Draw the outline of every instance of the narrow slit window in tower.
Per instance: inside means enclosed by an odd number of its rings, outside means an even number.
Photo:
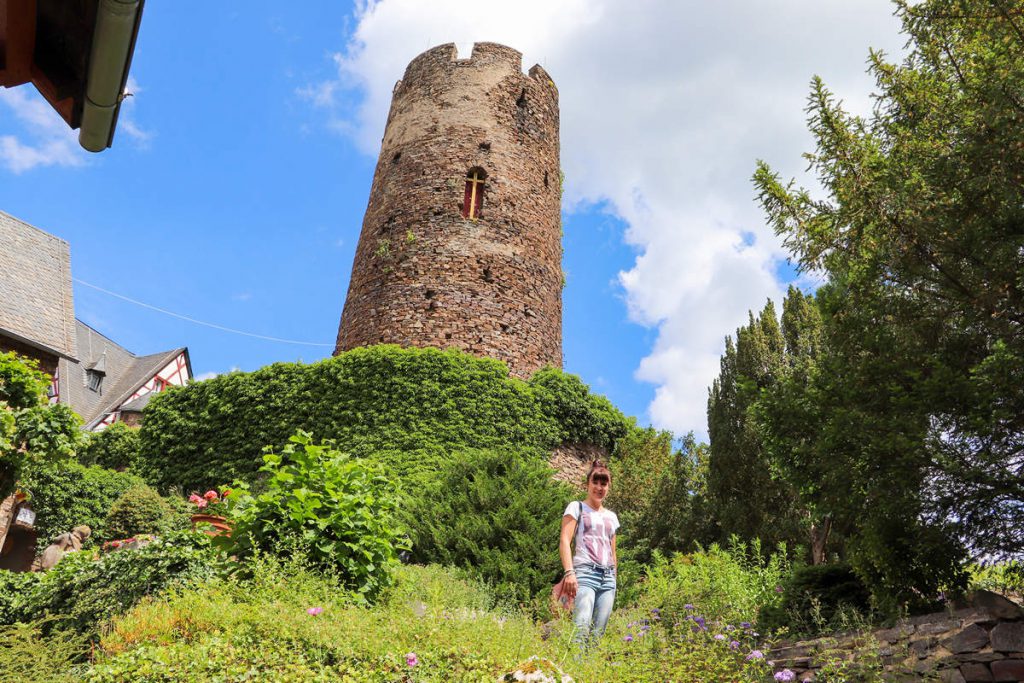
[[[486,175],[482,169],[478,168],[474,168],[469,171],[466,178],[464,200],[462,213],[463,217],[474,220],[480,218],[483,200],[483,193]]]

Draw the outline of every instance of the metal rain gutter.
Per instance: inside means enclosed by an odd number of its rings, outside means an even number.
[[[127,76],[141,11],[142,0],[100,0],[91,48],[79,136],[79,143],[85,150],[99,153],[110,146]]]

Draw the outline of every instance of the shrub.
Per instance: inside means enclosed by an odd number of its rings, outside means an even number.
[[[79,451],[79,461],[86,465],[98,465],[107,469],[123,470],[132,468],[138,458],[139,444],[139,428],[131,427],[121,422],[115,422],[102,431],[91,433],[83,447]]]
[[[48,624],[44,622],[7,626],[0,626],[0,668],[5,680],[20,683],[75,683],[81,680],[88,666],[83,660],[90,650],[83,638],[69,637],[54,638],[45,636],[44,631]]]
[[[54,616],[56,625],[86,634],[95,632],[101,622],[132,607],[144,596],[157,594],[172,584],[211,577],[215,572],[218,555],[211,549],[208,535],[194,532],[179,532],[165,535],[139,548],[96,555],[89,551],[70,553],[15,601],[15,608],[26,621]]]
[[[1012,593],[1020,594],[1024,592],[1024,563],[1017,560],[1010,560],[1001,562],[984,562],[972,565],[969,569],[970,573],[970,588],[987,590],[1003,594]]]
[[[16,623],[23,620],[23,615],[18,602],[20,596],[31,591],[41,578],[43,574],[27,572],[13,572],[6,570],[0,570],[0,625],[7,625]]]
[[[339,572],[344,584],[370,600],[390,581],[390,572],[397,563],[397,551],[403,544],[401,535],[392,522],[395,500],[391,485],[374,464],[337,451],[329,441],[316,446],[308,434],[299,431],[279,454],[268,449],[260,472],[266,476],[261,493],[253,497],[244,483],[238,481],[227,501],[234,523],[233,535],[217,539],[243,560],[258,550],[274,553],[302,552],[315,567]]]
[[[112,539],[121,539],[141,534],[154,534],[168,529],[172,522],[173,512],[169,504],[153,489],[145,485],[126,490],[113,504],[106,518],[104,532],[106,537]]]
[[[140,469],[160,488],[177,485],[185,490],[203,490],[235,478],[250,479],[259,468],[262,449],[269,445],[279,449],[299,429],[341,442],[352,455],[362,457],[376,452],[409,453],[408,461],[415,461],[422,452],[437,455],[468,448],[514,448],[540,455],[563,440],[592,440],[611,449],[615,437],[627,430],[629,422],[604,399],[590,395],[580,380],[551,369],[539,374],[529,383],[509,377],[505,364],[451,350],[409,349],[385,345],[355,349],[311,365],[277,363],[251,373],[232,373],[158,394],[147,407],[140,433]]]
[[[10,494],[25,470],[30,466],[42,463],[55,463],[71,458],[81,439],[79,428],[81,421],[66,405],[46,405],[46,391],[49,385],[49,377],[40,371],[36,360],[21,358],[12,353],[0,353],[0,500]]]
[[[438,475],[430,487],[416,495],[402,510],[402,517],[409,529],[414,561],[460,567],[491,584],[502,598],[523,601],[548,588],[559,566],[557,544],[562,513],[574,494],[567,487],[552,480],[550,467],[531,458],[497,451],[466,451],[456,456]]]
[[[762,606],[776,604],[781,598],[778,589],[789,570],[784,547],[766,557],[756,541],[748,546],[734,538],[726,550],[714,544],[707,549],[685,555],[677,554],[667,559],[657,552],[648,573],[641,605],[651,609],[658,609],[666,622],[676,623],[698,614],[708,622],[722,622],[734,625],[753,622]]]
[[[48,543],[55,535],[69,531],[75,526],[83,524],[90,526],[93,532],[88,544],[108,539],[105,529],[107,515],[113,503],[129,489],[145,485],[143,481],[134,475],[112,471],[95,466],[87,467],[71,461],[67,465],[41,468],[31,472],[23,478],[22,486],[32,494],[31,505],[37,514],[36,525],[41,541]]]
[[[783,581],[782,601],[763,607],[758,618],[758,625],[767,630],[775,630],[785,627],[791,633],[811,635],[851,627],[851,621],[861,621],[870,611],[870,593],[848,563],[832,563],[798,567]]]

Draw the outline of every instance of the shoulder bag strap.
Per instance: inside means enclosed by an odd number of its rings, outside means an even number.
[[[574,530],[571,536],[570,545],[572,551],[572,545],[575,541],[576,533],[578,529],[579,524],[581,520],[583,509],[583,502],[578,500],[579,506],[579,514],[575,518]]]

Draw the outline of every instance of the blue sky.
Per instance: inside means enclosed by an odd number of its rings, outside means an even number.
[[[285,344],[222,332],[158,313],[75,283],[76,315],[140,355],[187,344],[197,376],[331,354],[391,89],[410,58],[435,44],[455,41],[464,57],[476,40],[501,41],[525,52],[524,67],[541,62],[559,85],[562,108],[562,164],[566,174],[564,332],[565,367],[645,424],[703,434],[706,390],[716,371],[724,337],[770,297],[776,299],[795,275],[754,203],[749,180],[756,158],[765,158],[785,174],[800,176],[809,143],[802,109],[811,75],[818,73],[857,111],[868,111],[871,84],[863,69],[869,45],[896,52],[903,43],[885,0],[810,0],[691,2],[672,0],[485,3],[397,0],[352,3],[312,1],[296,2],[147,3],[132,70],[130,88],[112,150],[88,155],[30,87],[0,91],[0,209],[70,241],[74,278],[136,300],[214,324],[312,345]]]

